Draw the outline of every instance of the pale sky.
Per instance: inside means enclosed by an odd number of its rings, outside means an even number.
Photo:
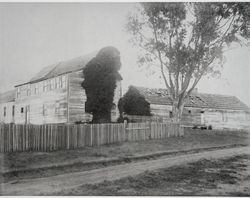
[[[129,36],[124,29],[126,22],[126,17],[129,12],[134,10],[136,3],[0,3],[0,75],[1,79],[0,86],[0,93],[12,89],[15,85],[26,82],[30,79],[45,66],[61,61],[83,55],[87,53],[101,49],[102,47],[112,45],[119,49],[121,53],[122,68],[120,72],[123,77],[122,85],[124,92],[129,85],[133,85],[149,87],[165,87],[157,75],[149,75],[147,70],[139,68],[136,62],[137,50],[128,42]],[[236,96],[241,100],[250,106],[250,93],[249,89],[250,79],[250,66],[249,61],[250,53],[250,49],[244,48],[238,48],[225,53],[227,60],[222,71],[222,75],[220,79],[207,79],[206,77],[197,85],[200,92],[232,95]]]

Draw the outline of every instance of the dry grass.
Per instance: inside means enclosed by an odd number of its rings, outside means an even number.
[[[0,158],[3,163],[3,168],[6,170],[11,169],[26,168],[30,168],[38,166],[48,165],[53,164],[59,164],[65,162],[73,162],[82,161],[86,162],[98,159],[103,159],[113,157],[119,157],[134,156],[139,154],[143,154],[155,152],[166,151],[176,151],[187,150],[191,149],[212,147],[228,145],[239,144],[246,144],[250,145],[250,134],[245,132],[232,132],[226,131],[222,132],[218,131],[194,130],[185,130],[185,136],[180,138],[174,138],[174,137],[163,140],[152,140],[137,142],[127,142],[108,145],[101,146],[97,147],[86,147],[81,149],[50,152],[23,152],[0,154]]]
[[[102,183],[93,185],[86,185],[73,189],[61,192],[59,195],[103,195],[111,195],[122,196],[126,195],[135,196],[142,196],[140,195],[148,196],[179,195],[177,196],[186,195],[184,196],[193,195],[210,195],[214,196],[218,195],[237,196],[250,196],[250,177],[246,174],[246,170],[249,170],[250,164],[245,163],[250,161],[250,155],[243,155],[225,159],[217,160],[203,160],[185,165],[154,171],[148,172],[132,177],[128,177],[114,181],[106,181]],[[240,188],[242,181],[247,182],[244,188]],[[231,189],[239,189],[233,191]]]
[[[5,175],[5,180],[22,178],[39,177],[44,177],[70,172],[83,171],[103,167],[108,165],[112,165],[112,163],[94,163],[83,166],[83,163],[87,163],[92,161],[109,159],[112,158],[122,158],[125,163],[128,156],[133,156],[164,151],[182,151],[187,150],[222,146],[238,144],[249,144],[249,133],[243,132],[215,131],[195,130],[185,130],[185,136],[180,138],[170,138],[163,140],[150,140],[142,142],[128,142],[96,147],[86,147],[81,149],[50,152],[34,152],[12,153],[0,154],[0,159],[2,163],[2,171],[11,171],[11,173]],[[19,170],[27,169],[27,171],[19,171]],[[28,170],[33,168],[33,171]],[[50,166],[49,169],[46,167]]]

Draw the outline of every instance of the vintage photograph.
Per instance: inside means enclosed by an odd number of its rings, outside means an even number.
[[[155,2],[0,2],[0,195],[5,196],[240,196],[250,196],[250,2],[225,2],[178,2],[162,1]]]

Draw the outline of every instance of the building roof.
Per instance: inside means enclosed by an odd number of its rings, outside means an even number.
[[[250,109],[247,105],[240,101],[237,97],[233,96],[222,95],[214,94],[199,93],[195,93],[191,95],[190,96],[185,106],[185,107],[204,108],[218,109],[239,110],[245,110],[249,111]],[[143,87],[136,87],[134,86],[145,98],[150,104],[168,105],[172,105],[172,101],[169,95],[168,94],[166,89],[147,88]]]
[[[19,86],[25,84],[38,82],[43,80],[58,76],[67,73],[82,70],[92,58],[93,58],[97,55],[98,51],[96,51],[91,53],[78,57],[68,60],[59,62],[48,66],[44,68],[39,72],[32,78],[28,82],[21,84],[15,86]],[[118,72],[117,75],[118,79],[122,79],[121,75]]]
[[[43,80],[58,76],[63,74],[71,72],[78,71],[84,68],[89,61],[96,56],[97,52],[97,51],[85,55],[68,60],[59,62],[48,66],[44,68],[39,72],[32,78],[28,82],[21,84],[15,86],[19,86],[25,84],[38,82]]]
[[[0,103],[2,103],[11,102],[15,100],[15,90],[10,90],[12,91],[8,91],[0,94]]]

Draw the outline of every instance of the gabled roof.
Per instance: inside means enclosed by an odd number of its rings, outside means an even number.
[[[39,72],[29,81],[25,83],[17,85],[16,86],[24,85],[25,84],[38,82],[44,80],[58,76],[67,73],[82,70],[87,64],[87,63],[97,55],[98,51],[97,51],[78,57],[68,60],[59,62],[48,66],[44,68]],[[117,74],[117,79],[121,80],[122,78],[118,71]]]
[[[75,58],[68,60],[59,62],[48,66],[44,68],[33,77],[29,82],[23,84],[38,82],[39,81],[40,81],[54,77],[58,76],[59,75],[71,72],[78,71],[84,68],[89,61],[96,56],[97,52],[92,52],[92,53]]]
[[[0,94],[0,103],[2,103],[11,102],[15,100],[15,90],[10,90],[12,91],[8,91]]]
[[[216,94],[196,93],[190,96],[185,106],[186,107],[205,108],[218,109],[239,110],[245,110],[249,111],[250,109],[247,105],[240,101],[237,97],[233,96],[220,95]],[[133,86],[134,87],[142,94],[149,103],[153,104],[166,105],[170,105],[172,104],[172,100],[168,94],[166,89],[147,88],[143,87],[139,87]]]

